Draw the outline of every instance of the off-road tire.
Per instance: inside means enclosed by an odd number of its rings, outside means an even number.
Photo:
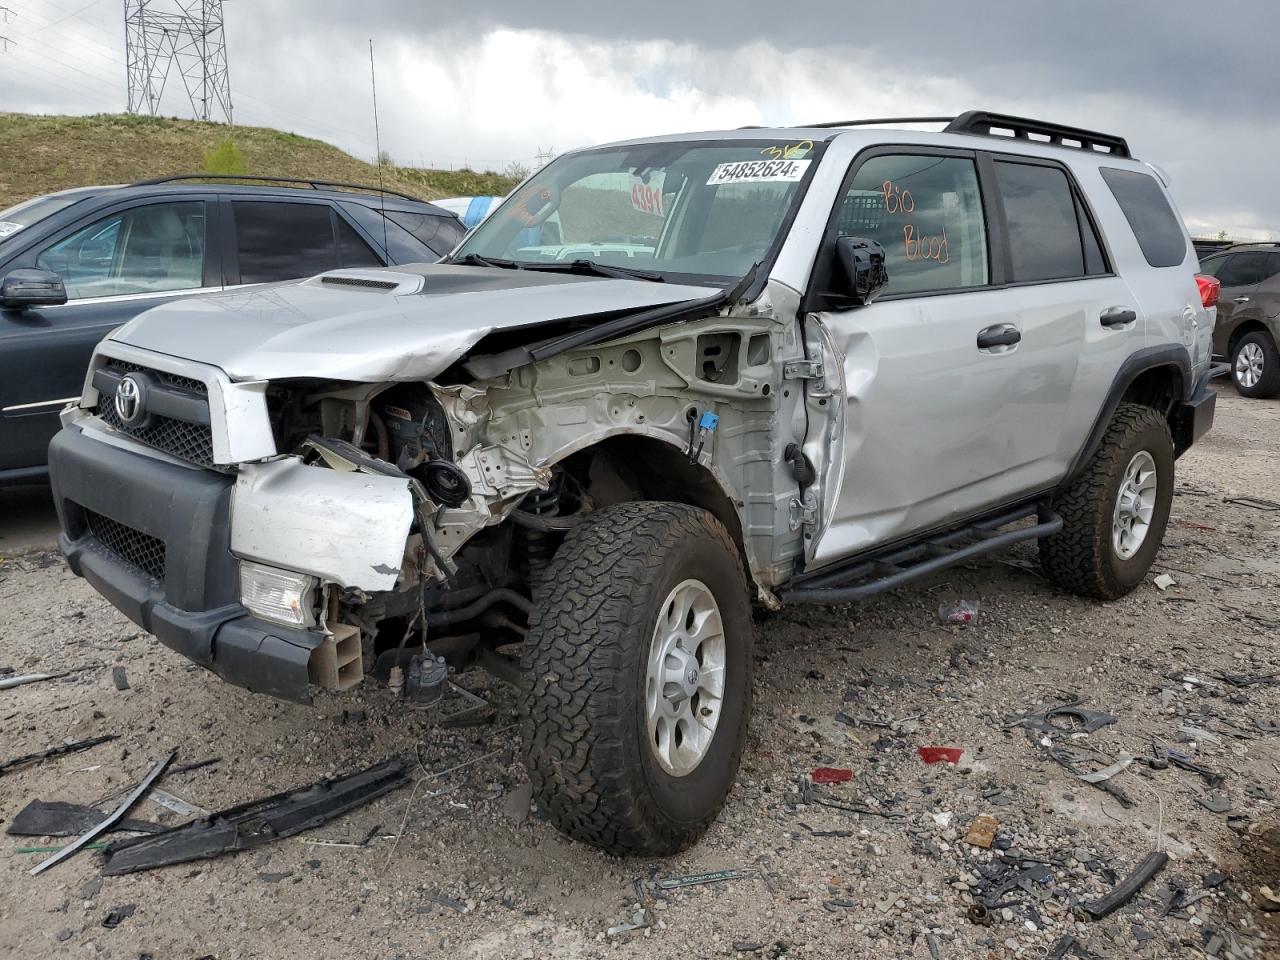
[[[1053,507],[1064,518],[1062,531],[1039,541],[1039,552],[1042,569],[1053,582],[1077,595],[1104,600],[1121,598],[1143,581],[1161,545],[1169,517],[1174,481],[1173,445],[1168,425],[1161,413],[1142,405],[1126,402],[1119,405],[1090,463],[1068,488],[1054,498]],[[1121,559],[1113,547],[1112,530],[1113,515],[1125,471],[1134,455],[1145,449],[1155,462],[1157,482],[1156,498],[1151,523],[1139,550],[1128,560]]]
[[[532,614],[522,656],[521,729],[527,767],[539,809],[566,835],[619,855],[670,855],[692,844],[716,818],[738,770],[750,711],[752,623],[746,582],[739,551],[725,527],[705,510],[669,502],[630,502],[595,512],[570,532],[549,565],[542,595]],[[721,715],[707,753],[693,771],[678,779],[664,772],[649,747],[644,704],[647,658],[660,606],[677,584],[695,577],[711,590],[721,615],[726,643],[726,683]]]
[[[1243,336],[1236,345],[1230,358],[1232,380],[1239,394],[1247,398],[1268,399],[1280,394],[1280,352],[1273,337],[1267,332],[1255,331]],[[1263,365],[1261,377],[1252,387],[1246,387],[1237,379],[1236,366],[1238,356],[1246,344],[1257,344],[1262,351]]]

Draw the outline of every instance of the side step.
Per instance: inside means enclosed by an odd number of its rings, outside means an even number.
[[[1024,541],[1037,539],[1060,532],[1063,518],[1045,506],[1030,504],[964,527],[891,549],[880,554],[860,557],[835,569],[821,571],[780,592],[783,602],[824,604],[856,602],[916,581],[953,566]],[[998,528],[1035,516],[1038,522],[1033,525],[1002,532]]]

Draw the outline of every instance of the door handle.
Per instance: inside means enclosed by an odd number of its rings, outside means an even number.
[[[1103,311],[1100,316],[1100,323],[1106,327],[1116,327],[1135,322],[1137,318],[1136,312],[1132,308],[1114,306]]]
[[[1248,296],[1242,296],[1233,299],[1232,302],[1234,304],[1242,304],[1247,303],[1251,300]]]
[[[985,350],[997,347],[1010,347],[1020,342],[1022,333],[1015,327],[1006,323],[985,328],[978,333],[976,342],[979,349]]]

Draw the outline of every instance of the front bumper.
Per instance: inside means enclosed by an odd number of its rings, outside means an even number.
[[[49,448],[50,479],[62,529],[58,546],[73,571],[87,580],[126,616],[172,649],[237,686],[295,701],[309,702],[310,656],[328,638],[323,632],[279,626],[250,616],[238,600],[238,561],[231,551],[231,503],[236,480],[231,476],[186,467],[96,441],[74,425],[57,433]]]

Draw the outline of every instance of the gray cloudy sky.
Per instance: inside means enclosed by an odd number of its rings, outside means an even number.
[[[947,114],[980,107],[1124,134],[1137,155],[1163,167],[1192,232],[1280,239],[1280,99],[1276,93],[1280,0],[1004,0],[868,2],[748,0],[649,0],[645,3],[481,0],[461,4],[390,0],[225,0],[236,122],[279,127],[329,140],[366,159],[374,155],[367,52],[367,39],[376,41],[383,146],[399,163],[500,168],[513,161],[529,163],[537,152],[654,133],[851,117]],[[0,56],[0,110],[82,113],[125,109],[122,0],[0,0],[13,11],[0,30],[12,42]],[[167,114],[189,113],[181,87],[174,81],[164,103]]]

